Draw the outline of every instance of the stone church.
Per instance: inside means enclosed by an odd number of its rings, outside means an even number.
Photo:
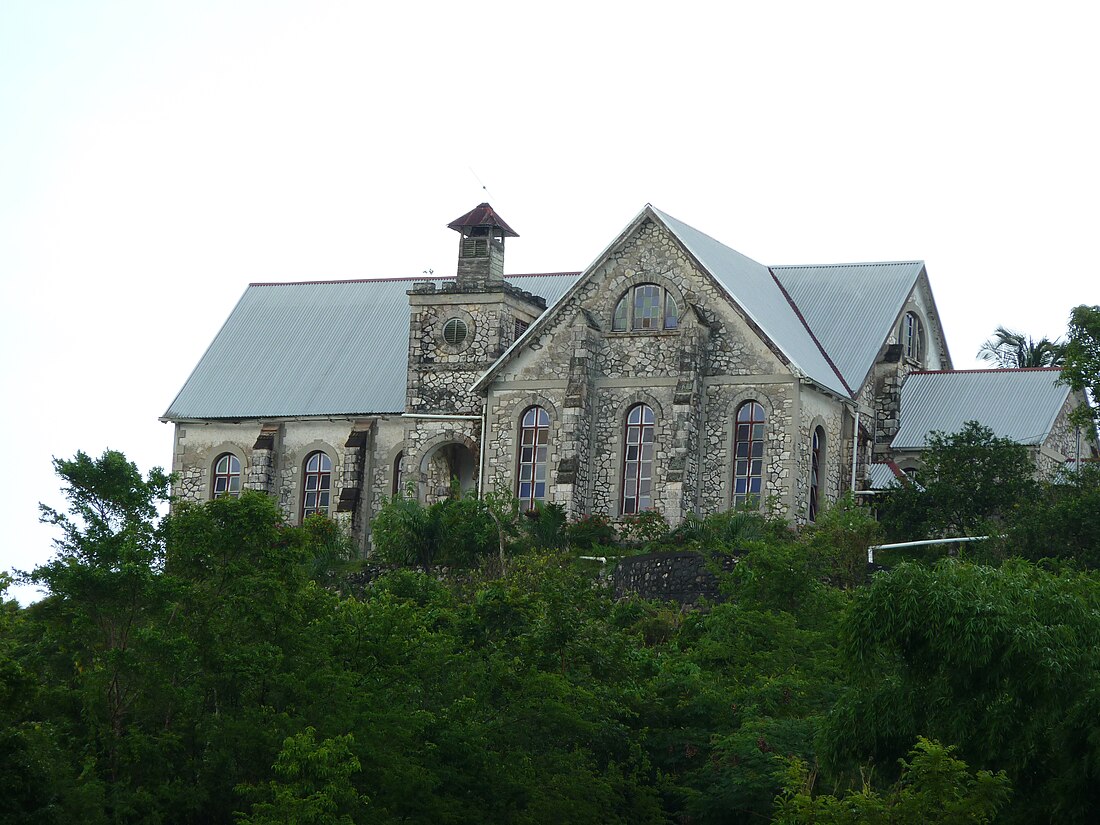
[[[919,261],[808,266],[764,266],[647,204],[585,272],[504,275],[505,242],[518,234],[485,202],[447,226],[458,234],[457,275],[447,278],[251,284],[161,420],[175,425],[175,497],[195,501],[254,488],[276,497],[290,521],[321,512],[345,520],[366,552],[371,518],[386,498],[410,491],[426,503],[462,491],[508,490],[526,507],[558,502],[572,517],[600,513],[613,519],[655,509],[675,525],[688,513],[705,514],[738,506],[769,506],[803,523],[848,490],[882,487],[917,466],[930,431],[953,432],[973,418],[1030,447],[1041,470],[1096,454],[1096,446],[1067,423],[1067,412],[1084,399],[1057,383],[1057,370],[953,370],[925,266]]]

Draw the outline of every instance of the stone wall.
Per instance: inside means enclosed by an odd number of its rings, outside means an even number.
[[[765,498],[776,498],[784,508],[792,502],[791,486],[796,474],[796,379],[718,284],[697,269],[694,262],[662,227],[647,220],[602,262],[523,351],[500,372],[490,389],[488,468],[492,484],[514,484],[515,440],[521,407],[541,397],[560,417],[552,421],[552,445],[557,451],[551,471],[551,499],[564,505],[572,516],[592,511],[618,518],[621,508],[622,443],[627,412],[634,403],[646,403],[654,409],[656,446],[654,508],[675,524],[688,512],[712,513],[731,506],[733,417],[738,401],[759,400],[768,410]],[[612,318],[616,304],[634,286],[645,283],[659,284],[679,307],[677,329],[612,332]]]
[[[645,219],[610,250],[524,349],[496,376],[485,397],[468,389],[513,342],[517,325],[534,322],[546,303],[496,279],[494,270],[441,287],[424,281],[410,291],[409,359],[406,391],[407,415],[374,416],[369,437],[352,417],[178,424],[174,463],[180,500],[209,499],[209,478],[215,456],[230,451],[241,461],[243,485],[273,495],[291,521],[300,519],[302,466],[308,453],[320,449],[333,460],[333,507],[367,551],[371,518],[394,491],[395,476],[412,483],[421,500],[429,503],[448,493],[450,476],[459,475],[465,490],[475,487],[484,457],[483,487],[515,492],[519,422],[524,409],[537,404],[550,414],[548,501],[561,503],[573,519],[589,512],[620,518],[625,420],[632,404],[647,403],[655,412],[653,508],[675,525],[688,513],[708,514],[730,508],[733,498],[734,419],[741,404],[756,400],[766,409],[764,498],[797,521],[807,517],[811,433],[819,424],[827,433],[822,498],[830,502],[846,489],[851,456],[851,416],[843,404],[797,378],[743,312],[661,225]],[[881,454],[896,431],[898,389],[905,373],[916,366],[904,358],[880,358],[857,401],[872,438],[860,442],[860,465],[868,460],[872,441]],[[618,332],[612,329],[616,304],[638,284],[658,284],[677,307],[677,328]],[[947,364],[925,275],[906,305],[922,312],[929,336],[929,367]],[[452,318],[466,323],[465,340],[448,344],[442,328]]]
[[[661,601],[674,601],[684,605],[695,604],[704,599],[714,603],[725,601],[719,590],[718,578],[700,554],[688,552],[678,553],[659,553],[630,557],[620,560],[610,577],[614,597],[621,598],[634,594],[643,598]],[[737,560],[733,557],[723,557],[717,561],[718,568],[727,572],[733,568]]]
[[[1071,412],[1079,405],[1085,403],[1083,396],[1071,392],[1052,426],[1050,434],[1035,455],[1037,473],[1040,477],[1048,479],[1056,475],[1067,461],[1072,468],[1078,452],[1078,440],[1080,444],[1080,456],[1083,461],[1096,456],[1098,447],[1095,435],[1087,428],[1078,429],[1069,419]]]
[[[811,389],[803,387],[801,393],[799,440],[797,451],[797,462],[794,474],[794,520],[801,523],[808,519],[809,509],[809,488],[812,466],[812,441],[814,430],[820,427],[825,434],[823,455],[824,463],[819,481],[818,503],[821,510],[836,501],[845,485],[843,466],[844,445],[842,436],[845,410],[841,402]]]
[[[332,460],[330,515],[349,530],[363,554],[369,548],[369,523],[383,496],[389,496],[391,476],[386,467],[403,441],[405,424],[399,415],[367,419],[345,418],[301,419],[230,422],[182,422],[176,425],[173,471],[178,476],[172,492],[176,501],[202,502],[212,498],[211,475],[218,456],[228,452],[236,456],[241,464],[242,489],[253,489],[273,496],[289,523],[301,522],[303,467],[310,453],[322,451]]]
[[[482,398],[469,392],[469,387],[514,341],[516,322],[531,323],[542,310],[532,295],[525,299],[518,290],[489,292],[463,291],[450,284],[448,289],[437,289],[433,282],[424,282],[410,291],[409,367],[407,373],[406,409],[410,412],[449,414],[481,414]],[[465,324],[466,335],[463,340],[451,343],[444,338],[444,326],[453,318]]]
[[[735,418],[741,405],[754,401],[760,403],[765,411],[764,484],[763,506],[770,498],[785,508],[789,501],[794,465],[794,447],[791,436],[795,393],[798,389],[793,376],[788,376],[785,382],[708,383],[705,389],[706,408],[704,432],[704,457],[700,487],[700,500],[703,513],[711,513],[729,509],[733,502],[733,493]]]

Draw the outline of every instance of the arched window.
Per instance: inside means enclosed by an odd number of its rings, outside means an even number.
[[[734,506],[759,503],[762,491],[765,423],[765,414],[763,406],[758,402],[750,401],[741,405],[737,412],[735,428],[735,448],[734,493],[733,502]]]
[[[654,414],[652,409],[644,404],[637,404],[628,411],[625,430],[623,463],[622,514],[633,514],[652,508],[652,489],[654,446]]]
[[[908,312],[904,318],[902,334],[905,357],[921,362],[923,355],[923,331],[919,316],[913,312]]]
[[[534,406],[527,409],[521,417],[518,468],[517,496],[523,510],[533,509],[537,502],[544,501],[546,496],[548,452],[549,416],[545,409],[538,406]]]
[[[403,493],[402,464],[404,456],[403,451],[399,451],[395,457],[392,469],[391,491],[391,495],[395,497]]]
[[[677,329],[678,324],[678,315],[676,302],[671,293],[659,286],[652,284],[640,284],[625,292],[616,306],[612,323],[612,331]]]
[[[211,489],[211,497],[216,498],[226,495],[236,498],[240,495],[241,468],[239,459],[231,453],[223,453],[217,457],[214,465],[213,482]]]
[[[302,515],[303,519],[312,514],[328,515],[331,492],[331,461],[325,452],[315,451],[308,456],[304,465],[303,486]]]
[[[815,521],[818,513],[822,475],[824,468],[824,452],[825,434],[823,428],[818,427],[813,431],[811,450],[810,492],[808,517],[811,522]]]

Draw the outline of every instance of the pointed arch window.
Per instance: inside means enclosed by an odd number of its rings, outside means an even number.
[[[643,330],[675,330],[678,325],[678,310],[676,302],[671,293],[656,284],[640,284],[625,292],[616,306],[612,321],[612,331]]]
[[[825,434],[823,429],[819,426],[813,432],[811,447],[811,464],[808,519],[812,522],[816,520],[819,509],[819,500],[824,462],[824,452]]]
[[[226,495],[236,498],[240,495],[241,467],[239,459],[233,453],[223,453],[217,457],[214,467],[212,491],[211,498],[217,498]]]
[[[735,427],[735,447],[734,492],[733,502],[734,506],[758,504],[761,498],[763,483],[764,440],[766,419],[764,408],[759,402],[750,401],[741,405],[737,411]]]
[[[535,509],[537,502],[545,501],[547,486],[548,443],[550,418],[546,410],[538,406],[533,406],[524,411],[521,417],[518,465],[517,497],[523,510]]]
[[[654,456],[654,429],[655,417],[652,408],[645,404],[637,404],[628,411],[625,428],[624,441],[622,495],[622,514],[633,514],[652,508],[652,491]]]
[[[315,451],[308,456],[304,465],[303,484],[302,518],[315,514],[328,515],[331,495],[331,460],[325,452]]]
[[[391,494],[394,498],[403,493],[402,464],[404,457],[403,450],[398,452],[394,460],[392,469],[391,488]]]

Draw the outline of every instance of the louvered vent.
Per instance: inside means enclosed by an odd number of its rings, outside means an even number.
[[[462,241],[462,257],[470,258],[488,257],[488,239],[467,238]]]
[[[443,338],[446,343],[453,346],[460,344],[465,340],[468,334],[468,328],[466,324],[463,320],[456,318],[452,318],[447,321],[443,328]]]

